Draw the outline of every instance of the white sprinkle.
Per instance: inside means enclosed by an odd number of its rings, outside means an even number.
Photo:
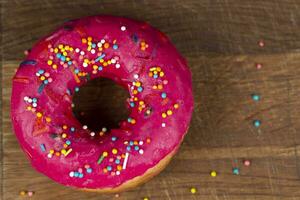
[[[134,78],[137,79],[139,78],[139,75],[138,74],[134,74]]]
[[[83,128],[85,130],[88,128],[87,125],[83,125],[82,129]]]
[[[37,107],[37,103],[33,103],[32,105],[33,107]]]
[[[164,123],[162,123],[162,127],[166,127],[166,124]]]
[[[139,141],[139,145],[143,145],[143,141]]]
[[[116,171],[116,175],[120,175],[120,171]]]
[[[86,67],[84,68],[88,67],[88,64],[84,62],[83,65],[83,67]]]
[[[104,44],[105,42],[104,38],[103,40],[102,38],[101,43]]]
[[[72,170],[69,174],[70,177],[74,177],[74,172]]]
[[[95,132],[91,132],[90,134],[93,138],[95,136]]]
[[[74,102],[73,104],[72,102],[71,107],[74,108],[75,106]]]
[[[49,157],[47,158],[52,158],[52,154],[49,153],[47,156]]]
[[[126,27],[125,26],[121,26],[121,31],[125,31],[126,29]]]
[[[115,59],[111,59],[111,63],[114,63],[112,64],[116,63],[116,60]]]
[[[107,128],[103,127],[102,130],[104,132],[108,131],[107,130]]]
[[[91,52],[93,54],[95,54],[95,49],[92,49]]]
[[[39,73],[35,73],[37,74],[35,75],[39,77],[41,75]]]
[[[29,97],[27,96],[25,96],[24,99],[24,101],[28,101]]]
[[[129,155],[128,151],[125,155],[125,157],[122,168],[125,169],[126,169],[128,159]]]
[[[85,52],[83,51],[80,52],[81,55],[85,55]]]
[[[120,64],[118,62],[115,66],[116,68],[120,68]]]
[[[79,53],[80,51],[79,47],[78,49],[77,47],[75,50],[76,53]]]
[[[141,148],[139,151],[140,154],[143,154],[144,152],[143,148],[142,150]]]
[[[32,99],[30,97],[28,100],[29,103],[32,103]]]
[[[102,47],[102,43],[100,42],[98,42],[97,45],[99,48]]]

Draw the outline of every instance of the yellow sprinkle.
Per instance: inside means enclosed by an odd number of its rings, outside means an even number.
[[[66,132],[65,134],[64,132],[62,135],[62,138],[66,138],[67,136]]]
[[[105,153],[104,151],[102,155],[105,157],[109,156],[108,155],[108,152],[105,151]]]
[[[162,77],[164,76],[164,72],[160,72],[159,74],[161,78]]]
[[[67,56],[67,52],[63,52],[63,55],[66,56]]]
[[[109,60],[106,62],[109,64],[111,64],[111,61]]]
[[[118,165],[117,168],[117,170],[120,170],[118,171],[122,170],[122,166],[120,165]]]
[[[131,121],[131,124],[135,124],[136,122],[135,118],[134,120],[133,118]]]
[[[217,172],[215,171],[211,171],[210,174],[212,177],[216,177],[217,176]]]
[[[159,84],[158,87],[158,89],[161,89],[159,90],[163,89],[163,85]]]
[[[139,105],[144,105],[144,101],[139,101]]]
[[[104,62],[103,65],[105,68],[107,66],[107,62]]]
[[[157,89],[157,86],[155,85],[151,88],[156,89]]]
[[[177,104],[174,104],[174,108],[177,109],[179,108],[179,104],[175,103]]]
[[[41,76],[40,79],[41,80],[45,80],[45,76]]]
[[[58,48],[55,48],[54,51],[54,53],[58,53]]]
[[[155,69],[159,72],[162,70],[160,69],[162,68],[158,67]]]
[[[61,153],[65,155],[66,154],[66,150],[64,148],[63,150],[62,148]]]
[[[52,67],[53,69],[57,69],[57,65],[55,64],[53,64]]]
[[[72,52],[74,50],[73,47],[70,47],[70,51]]]
[[[92,41],[92,37],[90,36],[86,39],[88,39],[88,41]]]
[[[143,200],[149,200],[149,198],[148,197],[144,197]]]
[[[62,49],[63,47],[62,43],[61,45],[60,43],[58,46],[59,49]]]
[[[66,148],[69,146],[66,144],[64,144],[63,147]]]
[[[135,85],[137,87],[141,86],[141,83],[140,82],[136,82]]]
[[[100,63],[103,63],[104,61],[104,59],[100,59]]]
[[[54,150],[52,149],[48,152],[51,154],[55,153],[54,152]]]
[[[70,149],[65,153],[65,157],[66,156],[72,152],[72,149]]]
[[[69,50],[71,48],[68,46],[69,45],[65,46],[65,50]]]
[[[167,114],[166,113],[162,113],[162,117],[165,118],[167,117]]]
[[[84,63],[89,63],[90,62],[89,59],[84,59]]]
[[[20,194],[22,196],[26,195],[26,191],[20,191],[19,195]]]
[[[105,43],[104,46],[104,48],[108,48],[109,47],[109,43]]]
[[[42,113],[41,112],[37,112],[36,115],[39,119],[40,118],[42,117]]]
[[[98,69],[98,66],[97,65],[93,65],[93,69],[96,70]]]
[[[173,114],[172,110],[168,110],[167,113],[167,115],[172,115]]]
[[[66,61],[70,61],[70,57],[66,57]]]
[[[47,63],[48,65],[52,65],[53,61],[52,60],[48,60]]]
[[[190,192],[193,194],[194,194],[198,191],[197,190],[195,187],[191,187],[193,188],[190,188]]]
[[[90,42],[89,40],[88,45],[91,46],[92,44],[91,40]]]
[[[31,106],[27,106],[27,110],[31,111],[30,110],[33,108]]]
[[[68,127],[67,125],[63,125],[62,127],[65,131]]]
[[[118,150],[117,152],[117,149],[113,148],[115,149],[112,149],[112,153],[114,154],[117,154]]]

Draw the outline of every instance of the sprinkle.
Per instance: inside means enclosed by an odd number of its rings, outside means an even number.
[[[69,174],[70,177],[74,177],[74,172],[72,170]]]
[[[27,191],[29,192],[27,193],[29,197],[33,196],[34,194],[35,193],[31,191]]]
[[[194,194],[198,191],[197,190],[195,187],[191,187],[190,190],[191,193]]]
[[[25,196],[27,192],[25,191],[20,191],[19,194],[21,196]]]
[[[115,149],[112,149],[112,153],[114,154],[117,154],[118,150],[117,152],[117,149],[113,148]]]
[[[39,86],[38,91],[38,93],[41,93],[43,90],[45,86],[45,84],[43,83]]]
[[[37,112],[36,115],[39,119],[40,118],[42,117],[42,113],[41,112]]]
[[[40,147],[43,152],[47,151],[46,150],[45,145],[44,144],[40,144]]]
[[[144,197],[143,200],[151,200],[147,197]]]
[[[85,130],[89,127],[87,125],[83,125],[82,129],[83,128]]]
[[[130,154],[126,152],[125,157],[122,168],[125,169],[126,169],[127,164],[129,155]]]
[[[254,101],[259,101],[260,99],[260,95],[256,94],[252,94],[251,96]]]
[[[164,100],[167,96],[167,95],[164,91],[161,95],[161,96]]]
[[[95,60],[95,62],[97,62],[106,56],[104,53],[102,54],[100,55],[102,56],[97,57]]]
[[[232,173],[235,175],[239,175],[239,172],[240,174],[239,168],[235,167],[232,169]]]
[[[120,64],[118,62],[115,66],[117,69],[120,68]]]
[[[261,39],[258,43],[258,44],[260,47],[264,47],[265,45],[264,41],[262,40]]]
[[[90,136],[94,137],[95,136],[95,132],[90,132]]]
[[[248,166],[247,167],[251,165],[251,161],[249,160],[244,160],[243,162],[244,166]]]
[[[257,69],[261,69],[262,68],[262,64],[258,63],[256,63],[256,67]]]
[[[211,177],[216,177],[217,176],[217,172],[215,171],[211,171],[210,173]]]
[[[125,26],[121,26],[121,31],[125,31],[126,29],[126,27]]]
[[[20,65],[20,66],[27,65],[36,65],[37,62],[34,60],[27,60],[23,61]]]
[[[101,162],[102,162],[104,158],[108,156],[108,153],[107,152],[103,152],[99,158],[97,162],[97,164],[101,164]]]
[[[116,49],[114,50],[118,49],[118,45],[116,44],[114,44],[113,47],[113,49]]]
[[[65,157],[72,152],[72,149],[69,149],[64,155]]]
[[[261,125],[261,121],[259,120],[255,120],[254,119],[253,124],[255,127],[259,127]]]
[[[141,155],[145,152],[144,151],[143,149],[140,149],[139,152]]]
[[[117,139],[118,138],[114,136],[110,139],[113,141],[116,141]]]
[[[162,127],[166,127],[166,124],[164,123],[161,124]]]

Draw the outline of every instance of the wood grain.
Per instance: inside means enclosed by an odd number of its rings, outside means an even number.
[[[20,190],[32,190],[36,192],[32,199],[51,200],[59,198],[63,200],[85,199],[98,200],[112,199],[135,200],[148,196],[151,200],[158,199],[186,200],[190,199],[247,200],[279,200],[284,199],[295,200],[300,199],[300,138],[299,134],[300,126],[299,102],[300,86],[300,3],[295,0],[274,1],[270,0],[235,1],[231,0],[190,0],[184,1],[175,0],[157,1],[143,0],[111,1],[49,0],[5,0],[1,5],[2,43],[1,86],[2,90],[1,141],[1,197],[5,200],[26,199],[18,196]],[[168,167],[158,176],[146,184],[131,191],[122,193],[118,199],[111,195],[103,195],[78,191],[59,185],[33,170],[19,146],[13,133],[9,114],[10,110],[11,79],[19,63],[23,58],[23,51],[31,47],[37,39],[53,30],[56,26],[67,20],[95,14],[109,14],[129,17],[146,21],[168,34],[173,42],[187,59],[192,71],[194,96],[196,104],[190,129],[179,152]],[[104,111],[108,115],[114,116],[115,112],[122,104],[120,98],[115,98],[114,102],[108,102],[103,89],[108,91],[112,84],[105,84],[100,87],[96,84],[89,87],[87,91],[95,90],[95,94],[104,94],[99,102],[112,108]],[[80,98],[80,109],[92,110],[89,103],[94,96],[87,98]],[[250,98],[254,92],[262,95],[261,101],[255,102]],[[259,119],[263,122],[260,128],[254,128],[251,122],[255,119]],[[234,166],[240,167],[241,174],[235,177],[231,171]],[[244,158],[252,160],[252,165],[247,168],[241,163]],[[193,196],[188,189],[194,185],[199,191]],[[219,175],[214,178],[210,177],[209,170],[216,170]],[[263,49],[256,44],[262,38],[266,45]],[[115,90],[114,97],[121,97],[123,92]],[[262,63],[263,67],[259,71],[255,67],[255,63]]]

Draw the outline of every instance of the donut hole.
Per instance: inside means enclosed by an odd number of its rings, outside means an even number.
[[[112,129],[119,128],[120,121],[128,119],[129,111],[125,105],[126,101],[129,96],[128,91],[121,86],[117,84],[113,81],[109,79],[105,78],[97,78],[87,82],[86,84],[80,87],[79,91],[74,94],[73,99],[73,112],[78,121],[83,125],[87,125],[89,130],[96,132],[99,132],[103,128]]]

